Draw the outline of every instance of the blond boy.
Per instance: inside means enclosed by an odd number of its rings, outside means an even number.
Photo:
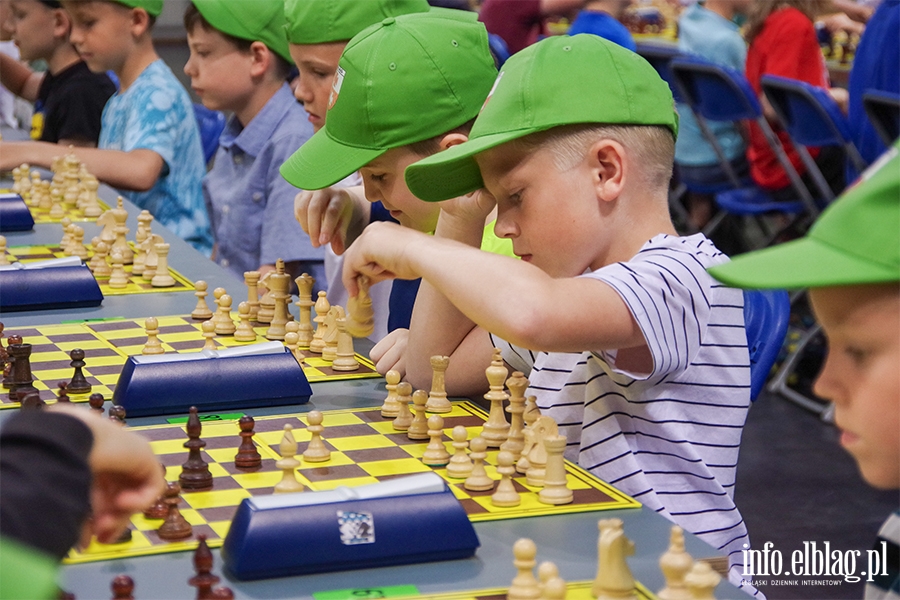
[[[841,431],[840,443],[856,460],[864,480],[879,489],[900,489],[900,301],[900,145],[896,144],[862,176],[862,180],[824,212],[805,238],[738,257],[734,262],[711,269],[713,276],[727,284],[753,288],[808,288],[813,310],[828,339],[829,354],[814,386],[816,394],[833,402],[835,424]],[[894,512],[883,525],[875,550],[894,562],[867,576],[866,598],[900,598],[900,546],[900,511]]]
[[[450,394],[471,394],[485,390],[484,369],[493,346],[502,345],[507,363],[527,373],[542,412],[554,417],[567,437],[567,456],[697,535],[739,563],[748,532],[732,499],[739,441],[749,402],[749,363],[740,291],[715,284],[704,268],[728,260],[702,235],[678,238],[671,223],[666,200],[678,123],[668,87],[642,57],[593,35],[546,39],[513,56],[503,67],[467,141],[410,166],[405,173],[410,190],[425,201],[452,198],[484,188],[480,194],[497,202],[496,235],[510,238],[519,261],[483,252],[463,243],[378,223],[367,228],[345,255],[344,281],[352,295],[356,291],[355,276],[423,278],[422,289],[433,288],[429,302],[416,301],[410,333],[408,363],[439,353],[452,356],[445,383]],[[480,225],[473,220],[469,234],[472,238]]]

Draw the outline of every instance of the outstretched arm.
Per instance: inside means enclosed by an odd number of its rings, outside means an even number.
[[[41,83],[44,77],[44,72],[35,72],[10,56],[0,53],[0,83],[14,94],[34,103],[37,98]]]
[[[295,217],[309,237],[314,248],[330,243],[335,254],[342,255],[346,247],[350,245],[369,222],[371,205],[365,198],[362,185],[348,188],[339,188],[331,187],[313,191],[301,191],[295,198],[294,205]]]

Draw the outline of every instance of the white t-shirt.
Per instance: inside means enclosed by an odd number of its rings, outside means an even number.
[[[742,564],[742,545],[749,543],[746,527],[732,497],[742,429],[750,403],[750,371],[741,291],[720,285],[707,274],[705,268],[728,260],[707,238],[700,234],[688,237],[660,235],[647,242],[631,261],[609,265],[583,276],[601,280],[613,287],[627,304],[644,335],[653,358],[653,371],[648,374],[628,373],[616,368],[616,352],[600,350],[577,353],[545,353],[515,348],[492,336],[509,364],[530,378],[528,393],[535,395],[542,414],[552,416],[568,439],[566,457],[728,554],[731,565]]]

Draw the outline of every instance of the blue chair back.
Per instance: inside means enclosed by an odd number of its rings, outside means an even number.
[[[672,60],[681,55],[677,47],[673,45],[665,45],[649,43],[637,43],[637,53],[651,64],[661,77],[669,86],[676,102],[685,102],[676,84],[672,73],[671,64]]]
[[[510,55],[507,44],[500,35],[488,33],[489,49],[495,60],[496,65],[498,69],[509,59]]]
[[[210,161],[215,154],[218,147],[219,138],[226,124],[226,120],[223,113],[209,109],[198,103],[193,104],[195,116],[200,134],[201,142],[206,163]]]
[[[863,96],[863,102],[864,108],[877,133],[886,146],[890,146],[900,135],[900,95],[877,90],[866,90]]]
[[[784,290],[744,290],[744,315],[750,358],[751,388],[751,400],[755,401],[765,384],[774,363],[782,347],[787,330],[790,316],[790,305],[789,294]]]
[[[743,74],[733,69],[712,63],[697,57],[683,55],[672,60],[671,65],[672,74],[685,99],[703,118],[714,121],[724,121],[757,120],[762,114],[761,107],[751,86]]]

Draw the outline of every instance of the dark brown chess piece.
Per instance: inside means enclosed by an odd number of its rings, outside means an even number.
[[[209,548],[204,533],[197,536],[199,544],[194,554],[193,559],[196,575],[188,580],[188,584],[197,588],[197,594],[196,598],[199,600],[207,600],[213,598],[212,593],[212,586],[219,582],[220,578],[212,573],[213,563],[213,556]]]
[[[206,442],[200,439],[202,428],[196,407],[191,407],[187,424],[188,441],[184,443],[184,447],[189,449],[189,455],[187,460],[182,466],[182,471],[178,478],[182,489],[196,491],[207,490],[213,488],[213,478],[209,470],[208,464],[203,459],[201,453],[202,448],[206,446]]]
[[[234,600],[234,593],[230,588],[226,587],[221,587],[214,589],[210,597],[213,600]]]
[[[105,401],[102,394],[98,393],[93,393],[89,398],[89,406],[101,416],[104,412],[104,408],[103,408]]]
[[[181,488],[178,482],[170,482],[166,490],[164,497],[164,501],[167,506],[168,512],[165,520],[158,530],[158,534],[160,538],[166,541],[175,541],[187,538],[192,535],[192,527],[181,514],[178,505],[180,501],[180,496]]]
[[[68,383],[64,381],[60,381],[57,385],[58,389],[57,398],[57,402],[69,403],[70,401],[68,396],[67,389]]]
[[[20,390],[16,391],[18,400],[20,403],[20,410],[35,410],[45,408],[45,402],[40,397],[39,393],[35,391]]]
[[[27,343],[16,343],[9,346],[8,351],[13,362],[11,373],[9,378],[10,400],[14,402],[18,401],[18,391],[29,392],[38,390],[33,385],[33,377],[31,372],[30,357],[32,349],[32,345]],[[19,336],[10,336],[10,341],[14,338]]]
[[[125,423],[126,411],[124,407],[120,405],[112,405],[108,411],[110,418],[114,418],[119,422],[124,425]]]
[[[86,364],[84,360],[84,350],[76,348],[69,353],[71,360],[70,366],[74,368],[73,376],[68,385],[68,392],[74,394],[85,394],[91,392],[92,387],[85,377],[82,370]]]
[[[258,470],[261,466],[261,457],[253,441],[255,421],[252,416],[246,415],[239,419],[240,433],[242,440],[235,458],[235,466],[240,469],[245,470]]]
[[[168,506],[165,502],[165,492],[158,497],[154,504],[143,511],[144,518],[153,519],[164,519],[168,514]],[[165,479],[166,471],[166,467],[164,464],[160,463],[162,470],[163,476]]]
[[[111,589],[114,595],[112,600],[134,600],[133,593],[134,587],[135,585],[133,580],[130,576],[122,574],[115,577],[111,584]]]
[[[15,334],[9,336],[6,350],[7,354],[7,363],[4,369],[4,375],[2,383],[3,388],[12,390],[13,373],[15,358],[13,354],[10,351],[10,346],[18,344],[22,344],[22,337]]]

